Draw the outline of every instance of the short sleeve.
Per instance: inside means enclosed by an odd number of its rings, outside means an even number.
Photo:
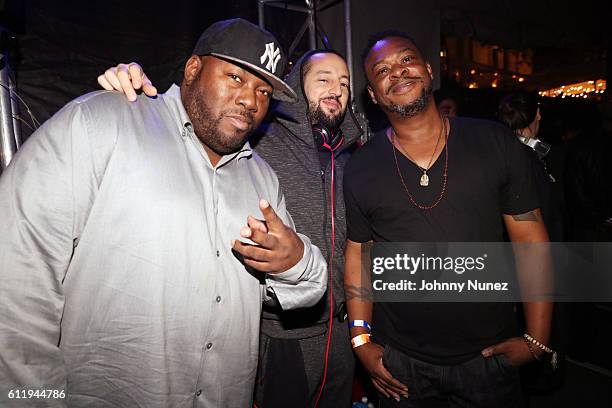
[[[505,153],[505,182],[502,188],[502,210],[504,214],[512,215],[521,214],[538,208],[539,204],[537,196],[534,166],[534,161],[530,154],[529,148],[521,143],[515,136],[508,131],[503,135],[504,139]]]

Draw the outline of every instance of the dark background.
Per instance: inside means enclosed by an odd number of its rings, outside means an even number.
[[[68,101],[84,93],[99,89],[95,78],[107,68],[122,62],[138,61],[161,92],[180,76],[181,68],[199,34],[213,21],[240,16],[257,24],[258,17],[257,0],[178,0],[170,1],[116,0],[94,1],[58,0],[0,0],[0,24],[13,32],[13,41],[2,40],[2,47],[10,50],[10,65],[15,73],[19,92],[40,123],[47,119]],[[354,85],[357,107],[361,111],[369,108],[364,97],[365,83],[360,61],[361,52],[371,33],[387,29],[399,29],[412,35],[433,65],[437,88],[440,84],[439,52],[441,35],[456,35],[516,48],[534,47],[536,56],[533,78],[550,79],[572,69],[580,74],[584,69],[584,51],[593,48],[610,50],[610,2],[556,0],[527,1],[523,0],[442,0],[425,2],[413,0],[352,0],[352,28],[354,63]],[[325,0],[318,3],[328,7],[318,14],[318,19],[333,48],[346,54],[342,1]],[[266,27],[275,34],[288,49],[306,16],[292,11],[266,7]],[[291,59],[296,59],[308,46],[305,36]],[[601,57],[596,70],[609,77],[610,68],[609,57],[606,68],[601,68]],[[468,96],[468,100],[488,99],[482,92]],[[530,87],[537,87],[537,81],[530,81]],[[304,5],[304,1],[290,1],[294,4]],[[31,132],[23,126],[24,137]]]
[[[180,77],[181,69],[200,33],[212,22],[239,16],[257,24],[258,0],[183,0],[163,1],[123,0],[87,1],[65,0],[0,0],[0,25],[12,33],[0,36],[1,51],[8,52],[10,65],[15,75],[19,93],[38,121],[43,122],[69,101],[85,93],[99,89],[96,79],[104,70],[121,62],[138,61],[161,93]],[[584,80],[607,79],[609,84],[612,71],[610,53],[612,27],[610,1],[582,0],[447,0],[427,1],[405,0],[352,0],[352,29],[355,96],[358,110],[367,112],[373,124],[377,124],[376,110],[363,98],[365,83],[360,61],[361,52],[370,34],[385,29],[397,29],[411,33],[433,66],[437,85],[446,85],[441,71],[439,55],[442,37],[455,36],[515,49],[533,49],[533,74],[524,86],[529,90],[538,90]],[[587,306],[579,311],[577,320],[595,323],[574,330],[576,344],[572,357],[583,362],[568,368],[564,387],[555,395],[532,398],[532,407],[609,407],[612,400],[611,305]],[[589,134],[598,126],[596,101],[553,98],[543,102],[542,135],[550,141],[558,141],[568,132]],[[459,89],[462,101],[460,114],[467,116],[492,117],[500,95],[510,89]],[[275,34],[287,50],[304,20],[305,15],[288,10],[266,9],[266,27]],[[346,54],[342,1],[327,0],[318,2],[330,6],[317,16],[333,48]],[[308,47],[305,37],[290,59],[296,60]],[[31,133],[31,129],[22,125],[23,139]],[[28,118],[22,105],[22,116]],[[303,5],[303,1],[290,2]]]

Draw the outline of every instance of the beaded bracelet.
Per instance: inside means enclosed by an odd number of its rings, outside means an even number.
[[[532,356],[536,361],[540,361],[540,357],[536,354],[531,343],[527,338],[523,337],[523,339],[528,347],[529,350]]]
[[[547,353],[552,355],[551,358],[551,364],[554,370],[555,368],[556,370],[558,363],[558,357],[557,352],[551,349],[537,340],[527,333],[523,333],[523,338],[530,343],[534,344],[535,345]]]
[[[361,334],[356,336],[351,339],[352,348],[354,349],[361,346],[371,342],[371,335],[369,334]]]
[[[350,328],[357,327],[361,327],[365,328],[369,331],[371,332],[372,329],[370,323],[364,320],[352,320],[351,322],[350,320],[349,326]]]

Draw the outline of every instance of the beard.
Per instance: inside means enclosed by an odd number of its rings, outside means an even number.
[[[421,95],[416,99],[408,104],[402,105],[391,103],[385,105],[381,104],[381,107],[386,111],[395,113],[399,115],[403,118],[409,118],[414,116],[421,112],[425,109],[430,98],[433,92],[433,85],[430,83],[427,87],[422,89]]]
[[[222,110],[216,118],[207,102],[206,90],[199,86],[194,85],[187,88],[184,100],[184,106],[194,128],[194,131],[201,143],[205,145],[218,155],[226,155],[239,151],[253,131],[255,126],[253,114],[247,110],[234,109]],[[250,124],[244,132],[237,129],[232,132],[223,132],[219,129],[219,125],[222,119],[228,115],[239,115],[244,117]],[[194,82],[196,85],[199,81],[199,75]]]
[[[309,109],[308,114],[310,121],[312,125],[318,125],[325,128],[330,129],[335,129],[339,128],[344,119],[345,114],[347,110],[340,111],[334,115],[330,116],[323,111],[321,107],[321,101],[328,98],[323,98],[318,101],[319,104],[309,103]],[[340,106],[340,101],[336,98],[332,98],[335,99]]]

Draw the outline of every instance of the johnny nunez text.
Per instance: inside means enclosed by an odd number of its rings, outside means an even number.
[[[508,282],[483,282],[476,280],[468,280],[465,282],[440,282],[436,280],[431,281],[421,280],[421,282],[403,279],[395,282],[385,282],[381,280],[374,280],[372,284],[373,289],[377,291],[452,291],[456,292],[471,291],[508,291]]]

